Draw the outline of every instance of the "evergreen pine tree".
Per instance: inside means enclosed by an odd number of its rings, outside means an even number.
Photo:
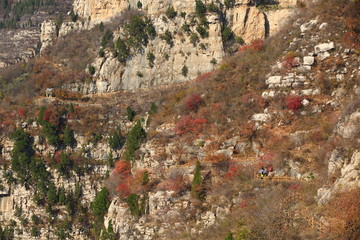
[[[114,133],[113,131],[109,138],[109,145],[113,150],[117,150],[121,148],[123,145],[123,138],[119,132],[120,132],[119,130],[115,130]]]
[[[135,151],[139,148],[142,141],[146,136],[146,134],[144,130],[141,125],[140,121],[138,121],[135,125],[130,131],[127,138],[126,145],[126,150],[124,154],[124,158],[128,161],[133,161],[134,159],[134,155]]]
[[[157,109],[158,111],[157,107],[158,108],[156,104],[153,102],[152,102],[150,106],[150,114],[154,114],[157,113]]]
[[[149,175],[148,171],[145,171],[143,177],[142,181],[142,185],[144,185],[148,184],[150,180],[149,179]]]
[[[139,196],[137,194],[133,193],[129,195],[126,200],[127,204],[128,204],[131,215],[136,216],[140,216],[140,210],[138,200],[139,202]]]
[[[126,110],[127,114],[127,117],[129,121],[133,121],[136,114],[136,112],[132,110],[132,109],[129,105]]]
[[[60,158],[59,171],[61,175],[66,177],[70,177],[70,170],[71,170],[73,166],[73,162],[72,161],[65,152],[62,152]]]
[[[110,205],[109,195],[109,191],[105,188],[101,188],[103,189],[99,192],[97,194],[94,200],[91,205],[91,208],[95,216],[99,217],[103,217],[106,212],[107,212],[108,208]]]
[[[70,126],[66,126],[65,130],[64,131],[64,137],[63,141],[65,145],[66,146],[73,147],[75,145],[76,141],[74,137],[74,133],[73,132],[69,127]]]
[[[228,233],[224,240],[233,240],[234,238],[233,239],[233,235],[230,231],[230,233]]]
[[[74,107],[72,103],[70,103],[69,108],[69,112],[72,113],[74,112]]]
[[[22,128],[18,128],[11,136],[11,139],[14,140],[14,146],[12,152],[11,151],[12,160],[11,165],[12,163],[12,170],[15,171],[22,182],[26,182],[28,177],[29,177],[29,171],[31,160],[31,159],[34,155],[34,151],[32,147],[32,139],[29,133],[25,132]]]
[[[64,187],[62,186],[59,190],[58,197],[58,201],[60,205],[64,205],[66,201],[66,192]]]
[[[48,203],[51,207],[52,206],[57,203],[58,199],[57,192],[56,193],[56,188],[53,182],[50,182],[49,185],[47,195]]]
[[[192,183],[191,189],[192,195],[196,198],[200,199],[202,198],[201,193],[202,176],[201,175],[201,165],[199,161],[197,161],[195,169],[194,177]]]
[[[40,109],[40,110],[37,121],[38,121],[39,125],[44,125],[42,124],[46,121],[43,120],[44,114],[46,110],[45,106],[42,106]]]

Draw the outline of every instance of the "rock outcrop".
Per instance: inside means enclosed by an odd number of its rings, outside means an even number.
[[[203,73],[214,70],[214,63],[211,61],[220,62],[224,54],[221,36],[221,27],[215,16],[208,16],[209,26],[209,37],[201,41],[201,45],[194,46],[190,41],[190,36],[186,35],[173,37],[173,44],[172,46],[159,38],[152,40],[142,53],[137,54],[127,61],[125,65],[121,63],[108,52],[104,58],[99,57],[95,60],[93,65],[97,71],[94,76],[95,82],[82,86],[82,92],[87,93],[103,93],[107,92],[118,91],[122,89],[129,90],[140,88],[156,86],[182,82],[195,78]],[[154,19],[154,25],[160,35],[164,34],[166,30],[173,32],[179,31],[178,26],[182,26],[187,19],[177,18],[176,20],[166,23],[160,18]],[[147,57],[150,52],[155,54],[154,66],[150,66]],[[185,66],[188,70],[186,74],[182,73]]]
[[[106,52],[104,57],[98,57],[92,64],[96,71],[92,81],[83,84],[73,83],[67,86],[71,91],[79,91],[86,94],[112,92],[122,90],[130,90],[183,82],[197,77],[202,74],[213,70],[215,64],[221,60],[226,54],[223,46],[222,35],[222,22],[218,14],[207,14],[206,18],[209,25],[209,37],[203,39],[196,45],[190,41],[190,36],[181,29],[182,24],[193,22],[195,7],[195,1],[152,1],[141,1],[142,5],[141,10],[151,18],[159,37],[167,31],[174,34],[172,47],[158,37],[151,41],[144,51],[135,55],[124,64],[119,63],[111,52]],[[254,1],[237,1],[234,8],[230,8],[225,11],[226,18],[235,34],[243,39],[246,43],[250,43],[254,39],[267,37],[277,33],[284,23],[295,11],[289,7],[294,5],[293,1],[279,1],[280,7],[287,7],[279,10],[264,12],[254,6],[260,3]],[[69,32],[84,29],[88,29],[100,22],[111,21],[112,17],[118,16],[129,9],[138,9],[137,1],[133,0],[127,1],[94,1],[76,0],[74,4],[74,10],[85,20],[83,24],[73,23],[63,23],[58,34],[64,38]],[[178,17],[166,21],[165,13],[169,6],[173,6],[178,13],[183,12],[187,14],[185,18]],[[148,53],[156,53],[153,66],[149,65],[147,58]],[[190,30],[196,34],[196,25],[190,24]],[[41,42],[49,42],[44,37]],[[184,75],[183,68],[188,69]],[[121,34],[115,32],[116,37]]]
[[[21,30],[0,30],[0,69],[10,66],[16,63],[29,60],[35,56],[39,49],[39,43],[40,31],[34,28],[33,29]]]
[[[352,154],[352,155],[348,162],[341,164],[341,160],[336,162],[336,167],[334,170],[334,162],[330,161],[329,165],[331,173],[336,170],[340,170],[340,176],[336,180],[331,187],[326,187],[318,189],[317,199],[319,204],[324,204],[328,202],[334,195],[334,194],[339,193],[353,189],[360,188],[360,153],[357,151]]]

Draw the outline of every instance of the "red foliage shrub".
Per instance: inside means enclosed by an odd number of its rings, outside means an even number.
[[[186,108],[187,110],[196,112],[199,108],[204,102],[202,98],[199,94],[193,94],[187,99],[186,104]]]
[[[196,78],[196,81],[200,81],[199,82],[209,78],[213,75],[214,71],[212,72],[208,72],[201,75]]]
[[[255,51],[259,51],[263,49],[265,45],[264,44],[264,40],[260,39],[256,39],[252,41],[249,45],[245,45],[240,48],[239,53],[244,52],[250,49],[251,50]]]
[[[116,190],[118,193],[120,197],[126,197],[130,195],[130,189],[128,184],[123,182],[122,182],[120,183],[119,183],[116,189]]]
[[[283,67],[289,69],[293,68],[294,67],[299,66],[300,63],[296,59],[294,56],[288,56],[286,57],[285,57],[282,63],[281,62],[282,66]]]
[[[131,166],[130,162],[123,160],[119,160],[121,161],[116,162],[115,167],[111,176],[110,177],[109,182],[110,180],[111,184],[110,188],[115,188],[116,186],[116,191],[119,196],[122,197],[126,197],[131,194],[130,185],[131,187],[131,181],[130,183],[131,177]]]
[[[298,184],[292,183],[291,185],[290,183],[289,190],[290,190],[295,192],[299,190],[300,189],[300,185]]]
[[[207,120],[204,118],[198,118],[200,117],[194,118],[188,115],[185,116],[183,116],[178,122],[175,127],[175,133],[180,135],[186,133],[191,133],[196,134],[200,132],[205,124],[207,123]]]
[[[251,44],[252,48],[256,51],[260,51],[264,46],[264,40],[262,39],[256,39],[252,41]]]
[[[122,176],[129,175],[131,172],[131,166],[130,162],[123,160],[119,160],[121,161],[116,162],[114,172],[116,174],[118,174]]]
[[[298,111],[299,109],[302,105],[302,100],[300,96],[294,96],[292,97],[287,97],[286,100],[286,107],[290,110],[294,112]]]
[[[18,113],[21,118],[24,119],[26,118],[27,114],[27,112],[25,108],[20,108],[19,110],[18,108]]]
[[[246,200],[243,200],[240,204],[240,208],[244,208],[248,206],[246,205],[248,205]]]
[[[62,151],[60,149],[58,152],[57,150],[54,154],[54,159],[55,163],[58,163],[56,164],[60,163],[60,159]]]
[[[237,175],[238,175],[239,171],[240,170],[238,165],[231,165],[228,170],[226,174],[225,173],[225,177],[228,179],[231,179]]]
[[[53,113],[51,109],[46,109],[46,110],[43,116],[43,120],[47,122],[49,122],[50,118],[51,118],[52,114]]]

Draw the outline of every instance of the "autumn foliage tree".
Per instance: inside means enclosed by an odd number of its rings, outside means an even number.
[[[131,170],[131,165],[129,161],[121,160],[115,164],[115,168],[111,177],[116,183],[116,191],[119,195],[121,197],[126,197],[130,194],[130,190],[129,186],[130,184]]]

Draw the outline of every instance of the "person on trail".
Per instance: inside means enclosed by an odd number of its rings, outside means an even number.
[[[269,167],[265,167],[264,174],[264,176],[268,176],[269,173],[268,168]]]
[[[259,171],[260,177],[264,177],[264,174],[265,172],[263,167],[261,167]]]
[[[273,166],[270,165],[268,168],[268,176],[271,177],[274,175],[274,171]]]

